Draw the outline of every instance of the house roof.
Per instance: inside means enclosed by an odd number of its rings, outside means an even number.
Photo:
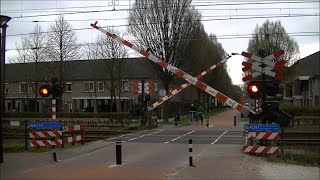
[[[87,60],[65,61],[66,73],[66,80],[72,81],[79,80],[105,80],[110,79],[110,66],[112,65],[112,61],[109,59],[101,59],[97,60]],[[37,64],[38,71],[36,71],[36,63],[23,63],[5,64],[5,82],[19,82],[24,81],[31,80],[35,77],[34,72],[39,72],[36,74],[47,80],[48,80],[55,76],[58,77],[60,68],[60,63],[56,61],[57,62],[41,62]],[[124,68],[122,75],[122,79],[158,79],[157,76],[158,74],[151,64],[152,63],[144,58],[124,58],[126,59],[121,59],[122,63],[122,67]]]
[[[320,51],[317,52],[306,57],[301,59],[291,66],[289,69],[297,69],[298,71],[296,75],[299,76],[308,76],[311,78],[320,74]]]

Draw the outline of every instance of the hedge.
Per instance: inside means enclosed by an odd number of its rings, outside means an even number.
[[[57,117],[62,118],[117,118],[115,119],[122,118],[126,118],[130,115],[129,114],[128,112],[116,112],[100,113],[80,112],[71,113],[61,112],[57,112]],[[9,118],[46,118],[51,117],[51,113],[47,113],[31,112],[5,112],[4,115],[4,117]]]
[[[315,108],[299,106],[294,105],[291,103],[280,103],[280,109],[284,111],[292,116],[320,116],[320,107],[315,107]]]

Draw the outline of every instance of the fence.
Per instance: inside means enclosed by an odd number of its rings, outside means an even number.
[[[250,132],[246,131],[244,134],[244,136],[246,139],[246,143],[243,147],[243,151],[244,153],[257,154],[275,154],[279,155],[279,147],[277,147],[271,146],[277,144],[273,141],[275,140],[279,140],[280,138],[279,132]],[[252,145],[254,144],[253,141],[254,139],[258,141],[259,141],[258,145]],[[250,139],[250,145],[247,144],[247,139]]]

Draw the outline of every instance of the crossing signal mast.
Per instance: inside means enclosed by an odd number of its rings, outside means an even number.
[[[262,99],[262,106],[261,104],[262,112],[248,117],[253,120],[261,120],[264,125],[268,121],[279,123],[282,128],[286,126],[290,123],[291,116],[283,111],[279,110],[279,101],[266,101],[266,96],[275,96],[278,91],[278,87],[275,81],[266,80],[266,76],[274,77],[275,80],[283,80],[286,78],[282,74],[272,71],[275,69],[279,71],[284,71],[285,67],[285,61],[282,59],[278,61],[273,62],[272,60],[279,58],[284,54],[283,50],[267,56],[266,55],[264,50],[260,50],[258,54],[262,57],[257,56],[244,52],[243,51],[241,55],[252,60],[254,63],[246,62],[241,63],[244,67],[242,68],[243,72],[247,72],[247,76],[244,77],[243,80],[245,82],[261,75],[263,80],[252,80],[247,86],[247,90],[249,94],[252,99]]]

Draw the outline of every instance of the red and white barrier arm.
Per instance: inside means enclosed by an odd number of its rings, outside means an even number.
[[[168,100],[172,97],[180,92],[184,89],[188,87],[191,83],[188,82],[181,85],[172,91],[167,93],[167,95],[161,98],[157,101],[148,107],[148,111],[150,111],[154,109],[163,103]],[[229,56],[224,59],[216,64],[210,67],[204,71],[196,77],[198,80],[202,78],[205,75],[209,73],[214,69],[217,67],[219,67],[228,60],[231,56]]]
[[[129,42],[119,37],[118,36],[98,27],[97,25],[97,21],[93,24],[91,24],[91,26],[110,37],[115,40],[138,52],[152,61],[171,72],[177,75],[178,77],[183,78],[190,83],[194,85],[198,88],[217,98],[217,99],[226,104],[237,110],[243,114],[247,116],[256,114],[255,113],[255,112],[248,109],[240,104],[234,100],[228,97],[215,89],[200,81],[196,78],[183,71],[178,68],[175,67],[168,64],[164,61],[150,53],[143,50]]]

